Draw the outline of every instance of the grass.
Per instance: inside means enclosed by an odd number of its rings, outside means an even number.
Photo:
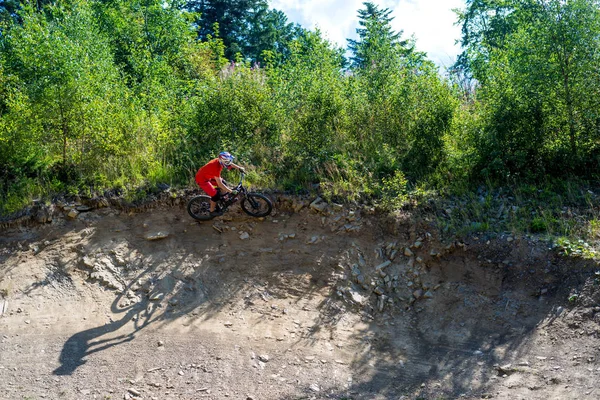
[[[569,182],[560,182],[542,187],[527,185],[512,187],[486,187],[473,191],[463,191],[455,195],[449,194],[437,198],[434,203],[433,212],[443,233],[452,236],[464,237],[477,233],[499,234],[506,233],[521,235],[536,235],[552,242],[566,255],[587,258],[596,258],[600,249],[600,210],[595,206],[600,200],[600,196],[595,194],[585,184]]]

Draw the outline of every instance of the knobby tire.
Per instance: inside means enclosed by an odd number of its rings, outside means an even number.
[[[188,202],[187,206],[187,210],[190,216],[195,219],[201,221],[207,221],[213,218],[210,214],[210,197],[205,195],[200,195],[193,198]]]
[[[248,193],[242,201],[241,206],[242,210],[249,215],[255,217],[264,217],[270,214],[273,207],[272,203],[270,199],[264,195],[257,193]]]

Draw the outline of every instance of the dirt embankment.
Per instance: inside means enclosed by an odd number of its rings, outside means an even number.
[[[0,399],[128,399],[313,399],[426,399],[457,398],[540,399],[599,398],[600,278],[595,264],[559,257],[538,240],[517,237],[473,238],[466,242],[442,243],[433,225],[412,215],[389,217],[370,215],[369,211],[322,204],[311,209],[299,200],[280,199],[275,215],[261,220],[252,219],[235,210],[209,223],[196,223],[187,216],[181,202],[139,213],[92,207],[76,213],[61,205],[43,225],[4,229],[0,239]]]

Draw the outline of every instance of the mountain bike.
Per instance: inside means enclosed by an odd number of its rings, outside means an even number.
[[[245,174],[242,173],[239,183],[233,189],[238,194],[225,193],[217,202],[215,210],[222,214],[233,204],[241,200],[241,208],[247,214],[254,217],[264,217],[270,214],[273,208],[272,201],[264,195],[259,193],[249,192],[243,185]],[[215,216],[211,215],[210,210],[210,197],[206,195],[199,195],[190,199],[187,205],[187,210],[190,216],[195,219],[201,221],[212,220]]]

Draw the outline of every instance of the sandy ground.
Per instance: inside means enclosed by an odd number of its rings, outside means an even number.
[[[467,243],[440,241],[432,225],[408,215],[393,220],[347,209],[312,211],[279,208],[274,215],[257,221],[235,210],[206,224],[190,220],[183,207],[165,207],[142,213],[124,213],[105,208],[80,214],[77,218],[57,217],[49,224],[5,230],[0,235],[0,399],[444,399],[600,399],[600,285],[595,264],[558,257],[543,242],[517,237],[473,238]]]

